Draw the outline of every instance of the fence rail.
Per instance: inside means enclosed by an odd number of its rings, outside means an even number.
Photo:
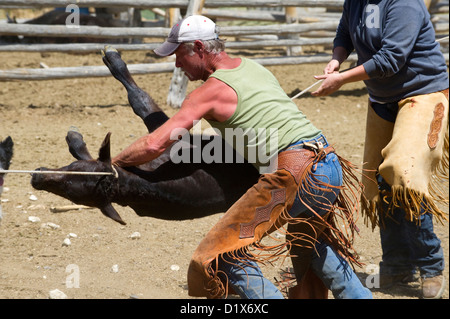
[[[104,46],[104,44],[90,43],[85,44],[81,43],[74,43],[69,46],[65,44],[21,44],[0,46],[0,51],[9,52],[57,52],[74,53],[99,52]],[[232,49],[254,49],[264,47],[285,47],[300,46],[313,45],[326,46],[333,42],[333,37],[307,38],[300,37],[299,39],[275,39],[246,41],[234,41],[226,43],[226,47]],[[118,51],[147,51],[154,50],[160,43],[125,44],[117,43],[119,44],[112,44]]]
[[[27,80],[71,79],[72,78],[99,77],[111,77],[110,72],[106,66],[85,66],[83,67],[63,67],[40,69],[34,69],[30,68],[26,69],[0,70],[0,81]],[[329,61],[332,56],[325,54],[291,57],[279,57],[257,58],[252,59],[265,66],[284,65],[294,65],[310,63],[325,63]],[[174,71],[175,67],[174,62],[163,62],[165,63],[143,64],[133,64],[127,65],[131,74],[140,74],[163,73]],[[351,55],[347,61],[356,61],[356,55]]]
[[[63,25],[44,25],[22,24],[6,24],[1,26],[0,34],[9,35],[40,36],[41,37],[75,37],[84,36],[96,38],[122,38],[126,37],[141,38],[166,38],[170,32],[170,28],[163,28],[159,27],[151,28],[132,27],[126,28],[114,27],[80,26],[76,28],[69,28]],[[263,26],[241,26],[221,27],[220,32],[221,36],[241,36],[267,34],[272,34],[277,35],[294,33],[299,34],[310,31],[335,30],[339,21],[330,21],[332,22],[303,24],[286,24]]]
[[[166,1],[155,0],[72,0],[2,0],[2,7],[32,7],[36,8],[53,7],[63,7],[75,2],[78,6],[89,7],[132,7],[144,9],[157,8],[187,8],[190,0],[164,0]],[[341,8],[345,0],[248,0],[244,1],[240,0],[206,0],[204,4],[205,8],[238,7],[287,7],[291,6],[298,7],[324,7]]]
[[[25,68],[21,69],[4,70],[0,70],[0,81],[6,81],[31,80],[35,81],[44,80],[67,79],[94,77],[111,77],[110,72],[106,66],[84,66],[82,67],[60,67],[40,69]],[[279,57],[253,58],[253,60],[265,66],[290,65],[295,65],[313,63],[326,63],[331,60],[331,55],[325,54],[316,54],[314,55],[307,55],[292,57],[285,56]],[[148,74],[174,72],[175,68],[174,62],[161,62],[163,63],[143,64],[129,64],[127,66],[131,74]],[[347,62],[356,62],[357,58],[354,53],[347,58]],[[443,54],[448,62],[449,59],[449,53]]]

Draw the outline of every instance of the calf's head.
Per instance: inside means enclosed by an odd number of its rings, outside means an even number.
[[[37,171],[57,171],[70,172],[74,171],[87,172],[110,172],[115,175],[71,175],[62,173],[60,174],[32,174],[31,184],[35,189],[47,191],[65,198],[77,204],[85,205],[99,208],[103,214],[124,225],[125,223],[111,204],[113,198],[118,191],[117,171],[112,168],[110,150],[110,133],[107,134],[101,146],[98,159],[96,160],[90,155],[80,133],[70,130],[66,138],[71,153],[77,160],[69,165],[58,169],[38,168]]]

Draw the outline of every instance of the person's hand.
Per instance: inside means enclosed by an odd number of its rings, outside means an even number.
[[[339,71],[340,65],[339,61],[335,59],[332,59],[327,65],[324,70],[324,74],[328,74],[337,73]]]
[[[339,72],[340,64],[337,59],[332,59],[326,66],[324,69],[324,75],[314,76],[315,79],[323,81],[320,87],[315,91],[311,93],[314,96],[323,96],[331,94],[339,89],[343,85],[341,77],[339,77]]]
[[[336,73],[327,74],[316,76],[313,77],[317,80],[323,80],[323,81],[320,87],[315,91],[311,93],[314,96],[325,96],[333,93],[337,91],[344,83],[343,78],[341,73],[335,72]]]

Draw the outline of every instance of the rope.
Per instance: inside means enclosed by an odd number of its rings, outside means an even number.
[[[318,80],[318,81],[314,83],[305,89],[301,91],[301,92],[297,94],[293,97],[290,99],[293,100],[299,97],[308,91],[315,86],[323,81],[324,80]]]
[[[0,174],[15,173],[20,173],[41,174],[58,174],[77,175],[117,175],[113,172],[92,172],[72,171],[46,171],[26,170],[0,170]]]
[[[325,80],[321,79],[310,85],[310,86],[303,90],[299,93],[295,95],[295,96],[290,99],[293,100],[299,97],[305,93],[318,84],[324,81]],[[344,70],[339,71],[339,73],[341,73],[345,72],[354,68],[355,67],[351,67]]]

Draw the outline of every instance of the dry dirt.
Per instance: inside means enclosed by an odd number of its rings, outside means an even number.
[[[50,290],[59,289],[70,298],[80,299],[103,298],[187,298],[186,272],[191,255],[206,232],[217,222],[221,214],[195,220],[169,221],[138,217],[130,208],[115,206],[127,225],[123,226],[105,217],[95,208],[56,214],[50,211],[51,207],[72,204],[66,200],[50,193],[34,190],[30,184],[30,176],[26,174],[9,174],[5,181],[6,190],[2,196],[4,218],[0,227],[0,298],[48,298]],[[112,132],[112,154],[116,154],[145,132],[145,127],[128,106],[125,89],[111,77],[107,78],[43,81],[0,82],[0,139],[10,135],[15,143],[15,155],[10,169],[31,170],[41,166],[54,168],[64,166],[73,161],[65,142],[65,136],[70,126],[76,126],[83,135],[91,153],[95,154],[107,132]],[[367,94],[362,83],[344,86],[340,92],[325,98],[316,98],[306,95],[295,102],[299,107],[325,134],[341,155],[360,165],[362,160]],[[100,54],[77,55],[48,53],[0,53],[0,69],[25,68],[38,68],[41,61],[51,67],[65,66],[102,65]],[[360,217],[359,224],[361,231],[355,246],[366,266],[355,269],[363,282],[374,266],[379,264],[381,253],[378,231],[366,227]],[[277,77],[286,92],[304,88],[313,82],[313,74],[321,74],[324,64],[268,67]],[[165,104],[171,73],[135,76],[138,84],[145,90],[171,115],[176,111]],[[389,290],[371,289],[375,299],[414,299],[419,297],[419,282]],[[129,64],[155,61],[154,57],[143,52],[123,52],[123,58]],[[446,225],[436,225],[435,230],[441,240],[445,255],[445,261],[448,266],[449,229]],[[279,268],[290,265],[286,263],[262,268],[269,279],[278,276]],[[69,246],[62,246],[69,233],[77,234]],[[135,232],[142,234],[138,240],[129,238]],[[30,216],[39,217],[39,222],[28,221]],[[55,229],[46,226],[48,222],[60,226]],[[449,297],[448,284],[443,298]],[[190,83],[189,91],[199,84]],[[32,194],[38,200],[30,200]],[[449,279],[447,266],[445,276]]]

